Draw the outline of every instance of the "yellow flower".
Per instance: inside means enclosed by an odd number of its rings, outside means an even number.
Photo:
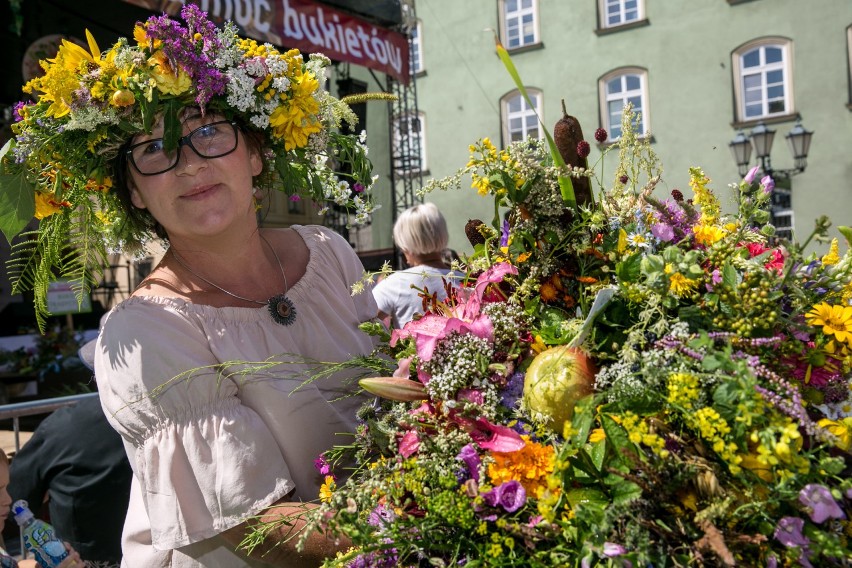
[[[148,64],[152,67],[151,72],[158,89],[165,94],[179,95],[189,90],[191,86],[191,78],[182,70],[177,70],[173,69],[166,55],[161,51],[157,51],[148,60]]]
[[[823,419],[819,421],[818,425],[827,430],[837,438],[833,445],[847,452],[852,451],[852,417],[846,417],[836,421],[828,419]]]
[[[725,236],[726,232],[723,228],[711,225],[698,224],[693,227],[693,231],[695,235],[696,241],[699,244],[707,246],[711,245],[722,239]]]
[[[589,433],[588,442],[595,443],[600,441],[606,439],[606,434],[602,428],[596,428]]]
[[[670,276],[670,290],[675,296],[680,297],[691,296],[697,287],[699,281],[687,278],[680,273],[676,272]]]
[[[822,326],[822,330],[825,335],[833,336],[836,340],[852,346],[852,306],[832,305],[825,303],[821,303],[814,306],[811,311],[806,314],[806,318],[809,324],[816,327]]]
[[[40,220],[52,215],[61,211],[63,207],[70,207],[71,203],[67,201],[63,201],[59,202],[54,199],[55,195],[51,193],[36,192],[35,197],[35,217]]]
[[[334,477],[330,475],[324,477],[324,482],[320,489],[320,500],[325,503],[327,503],[331,501],[333,493],[336,489],[336,483]]]
[[[108,176],[101,182],[95,179],[89,179],[86,184],[85,189],[92,191],[100,191],[105,193],[109,191],[112,186],[112,179]]]
[[[828,253],[822,257],[821,262],[822,260],[823,265],[833,265],[837,264],[840,260],[839,252],[838,247],[838,242],[837,238],[833,238],[831,242],[830,248]]]

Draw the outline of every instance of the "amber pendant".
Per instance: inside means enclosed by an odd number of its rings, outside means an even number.
[[[279,294],[268,299],[268,309],[273,320],[278,324],[287,326],[292,324],[295,320],[296,316],[296,309],[292,301],[284,294]]]

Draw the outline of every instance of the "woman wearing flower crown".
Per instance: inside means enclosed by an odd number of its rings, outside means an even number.
[[[232,25],[218,31],[196,7],[187,4],[182,13],[186,26],[166,16],[151,18],[134,32],[135,46],[123,39],[103,54],[90,36],[90,52],[69,44],[45,66],[46,76],[27,85],[27,90],[41,93],[36,104],[20,105],[13,151],[2,160],[4,173],[16,173],[32,188],[39,227],[21,258],[31,254],[61,274],[95,270],[98,251],[118,246],[131,251],[156,235],[168,239],[168,253],[134,293],[105,317],[97,346],[95,369],[102,404],[112,425],[122,435],[135,474],[123,540],[125,567],[194,566],[316,565],[337,546],[320,535],[311,537],[302,553],[294,551],[301,513],[317,497],[322,480],[312,465],[320,453],[345,440],[340,433],[355,431],[356,399],[338,400],[349,389],[345,374],[305,384],[311,363],[344,361],[372,350],[372,340],[357,327],[378,313],[371,293],[350,296],[350,286],[361,278],[364,268],[346,240],[321,226],[296,226],[286,230],[259,229],[256,210],[256,192],[271,187],[351,207],[360,219],[371,209],[362,192],[373,182],[362,139],[343,136],[332,129],[352,113],[320,88],[326,58],[279,51],[238,37]],[[239,545],[249,532],[248,521],[258,517],[284,520],[250,556]],[[73,249],[55,257],[44,233],[69,239]],[[23,268],[17,283],[34,282],[37,293],[49,274]],[[330,164],[348,162],[349,180],[335,174]]]

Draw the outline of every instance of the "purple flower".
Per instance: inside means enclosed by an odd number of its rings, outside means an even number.
[[[301,200],[301,197],[298,195],[294,194],[289,197],[289,201],[293,202],[297,202]]]
[[[751,184],[753,183],[757,173],[759,169],[759,166],[754,166],[746,175],[743,179],[747,184]]]
[[[515,372],[510,376],[508,381],[500,394],[501,398],[501,404],[507,408],[512,409],[516,407],[518,401],[521,397],[523,393],[524,382],[525,374],[521,372]]]
[[[809,484],[802,489],[799,494],[799,502],[807,509],[811,519],[814,522],[820,524],[830,518],[839,519],[845,518],[845,515],[831,494],[828,488],[817,484]]]
[[[331,471],[331,467],[329,463],[325,459],[323,455],[321,455],[314,460],[314,466],[320,474],[324,476],[329,474]]]
[[[21,112],[23,108],[27,106],[27,103],[23,101],[19,101],[14,105],[13,109],[13,113],[15,122],[19,122],[19,121],[23,120],[23,116]]]
[[[467,467],[471,478],[478,482],[479,480],[479,468],[481,461],[479,456],[473,444],[468,444],[462,448],[456,459],[463,461]]]
[[[486,504],[492,507],[501,507],[507,512],[511,513],[516,511],[522,507],[526,501],[526,494],[522,485],[517,480],[510,480],[481,495]]]
[[[396,519],[396,515],[393,510],[379,503],[371,512],[368,517],[368,525],[376,527],[384,527],[392,522]]]
[[[627,549],[622,545],[610,542],[605,542],[603,548],[603,555],[609,557],[613,557],[622,555],[626,553]]]
[[[772,177],[767,175],[762,178],[760,183],[763,187],[764,194],[768,194],[773,191],[775,187],[775,183]]]
[[[508,246],[508,242],[510,230],[510,225],[508,220],[504,220],[502,226],[501,236],[500,243],[500,247]]]
[[[803,547],[809,544],[809,539],[802,534],[804,523],[803,519],[796,517],[785,517],[780,519],[776,527],[774,534],[775,539],[782,543],[785,547]]]
[[[355,193],[362,193],[365,189],[363,184],[357,182],[353,184],[352,188]]]
[[[665,223],[656,223],[651,228],[651,233],[657,238],[661,241],[665,242],[669,242],[673,240],[675,236],[674,233],[674,229],[669,225]]]

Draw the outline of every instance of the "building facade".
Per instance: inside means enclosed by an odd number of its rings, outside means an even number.
[[[769,165],[781,179],[785,171],[806,165],[806,170],[779,184],[774,211],[776,227],[801,240],[808,236],[818,216],[828,214],[837,226],[852,223],[852,1],[826,0],[804,3],[797,0],[567,0],[417,0],[414,63],[417,74],[418,121],[401,129],[419,137],[423,149],[420,166],[425,178],[447,176],[467,163],[468,145],[487,135],[499,147],[527,136],[543,136],[538,119],[519,93],[495,52],[495,34],[509,51],[541,119],[549,130],[562,115],[562,100],[570,114],[580,119],[586,139],[593,142],[589,165],[597,163],[602,147],[594,143],[593,132],[604,126],[613,138],[619,136],[621,108],[628,102],[642,112],[638,129],[649,138],[665,169],[656,193],[663,198],[674,188],[687,188],[689,166],[700,166],[713,181],[711,186],[724,202],[730,202],[726,186],[742,177],[728,145],[741,130],[746,138],[760,124],[776,132]],[[462,229],[469,218],[491,219],[491,202],[470,191],[437,193],[426,196],[444,211],[451,229],[451,246],[461,251],[470,251]],[[813,135],[806,164],[794,161],[784,136],[795,127],[797,118]],[[760,163],[753,151],[750,164]]]

